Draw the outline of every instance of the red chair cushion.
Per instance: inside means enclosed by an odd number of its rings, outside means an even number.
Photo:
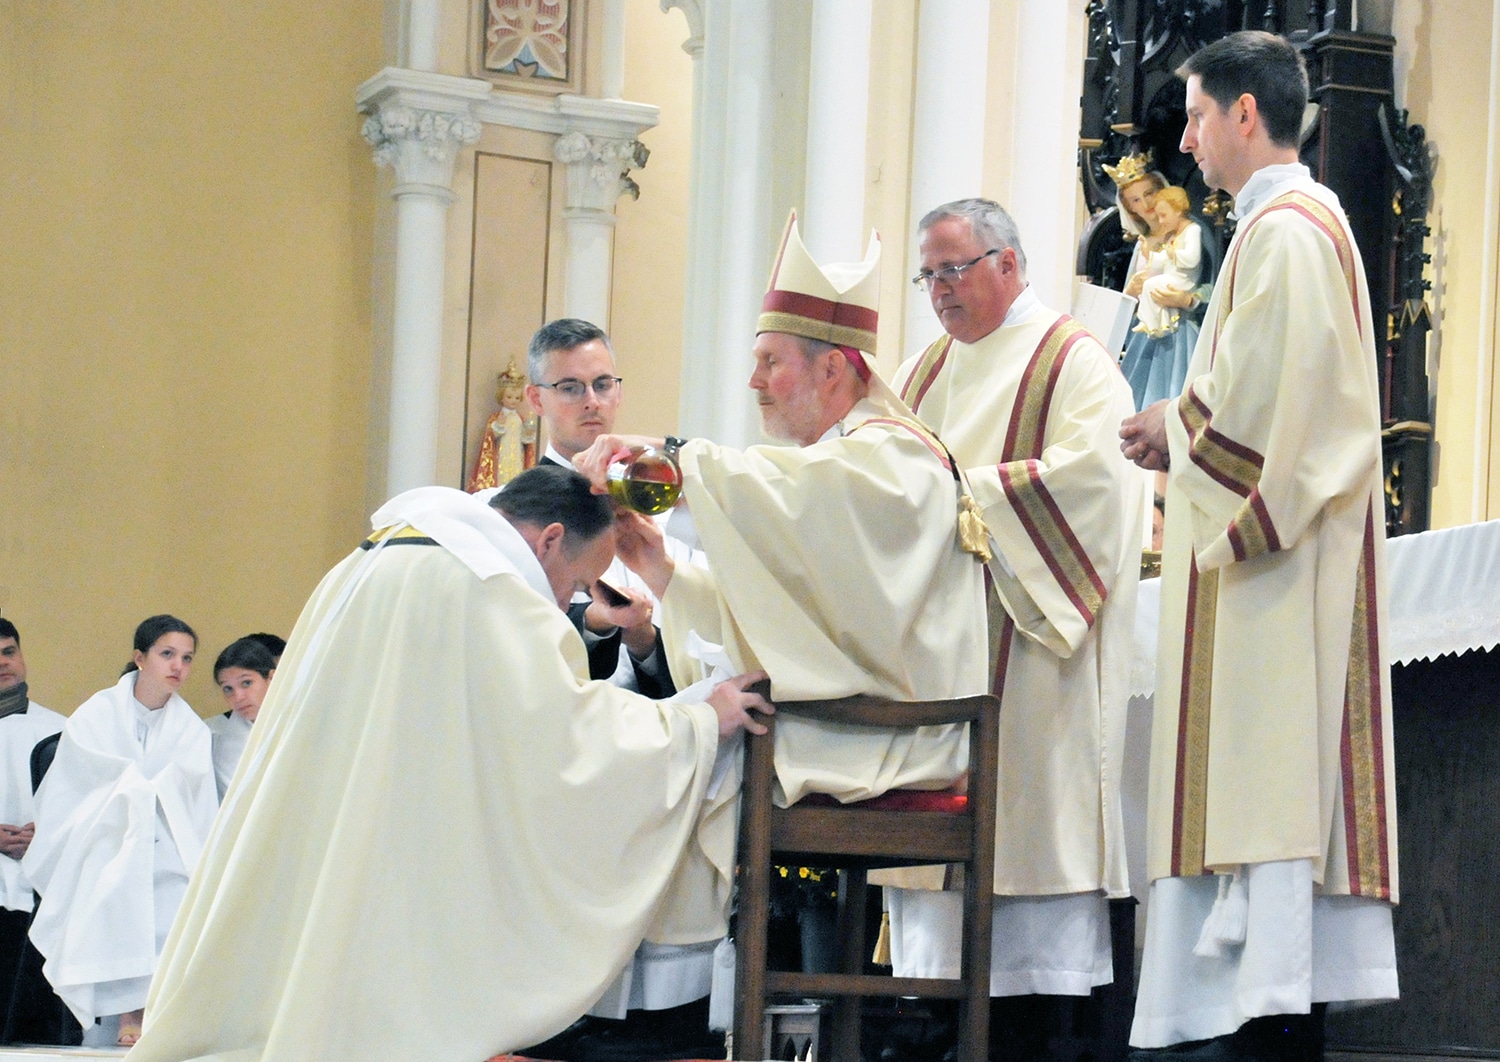
[[[962,813],[967,809],[967,795],[944,790],[938,791],[910,790],[897,789],[867,800],[843,804],[831,795],[819,793],[808,794],[798,804],[804,806],[839,806],[865,808],[886,811]]]

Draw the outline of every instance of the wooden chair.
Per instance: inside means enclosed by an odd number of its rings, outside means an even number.
[[[863,997],[923,997],[960,1000],[958,1062],[985,1062],[987,1046],[999,701],[991,695],[927,702],[903,702],[863,695],[832,701],[776,702],[777,716],[765,720],[773,729],[764,736],[747,735],[739,848],[736,997],[733,1058],[765,1060],[763,1017],[768,995],[834,998],[832,1062],[859,1062],[860,1002]],[[772,806],[774,719],[787,714],[870,727],[897,728],[964,722],[971,724],[968,796],[895,791],[873,800],[844,805],[805,800],[787,809]],[[939,863],[964,865],[962,971],[959,979],[900,978],[862,973],[869,951],[865,937],[866,874],[869,869]],[[826,974],[778,972],[766,969],[770,884],[773,863],[840,867],[838,926],[840,942],[839,973]]]

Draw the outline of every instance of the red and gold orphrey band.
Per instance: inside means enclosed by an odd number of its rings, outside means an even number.
[[[1367,506],[1366,528],[1357,577],[1340,744],[1341,782],[1350,894],[1378,899],[1391,899],[1385,747],[1375,576],[1374,502]],[[1186,627],[1180,687],[1171,873],[1176,876],[1205,874],[1207,778],[1215,617],[1218,593],[1218,571],[1201,574],[1190,556]],[[1189,437],[1191,459],[1204,473],[1247,500],[1228,528],[1237,561],[1282,548],[1258,489],[1264,457],[1212,430],[1212,412],[1188,386],[1178,410]],[[1334,245],[1359,325],[1359,306],[1352,244],[1341,222],[1325,206],[1303,193],[1293,192],[1276,199],[1251,221],[1251,226],[1274,210],[1292,209],[1309,219]],[[1214,327],[1213,352],[1233,305],[1239,252],[1251,229],[1241,233],[1225,272],[1229,278]]]
[[[998,470],[1001,485],[1017,516],[1056,581],[1088,625],[1092,626],[1108,592],[1106,587],[1042,479],[1039,462],[1044,450],[1047,415],[1065,359],[1078,341],[1090,335],[1084,327],[1064,315],[1044,335],[1025,370],[1013,409]]]
[[[813,338],[839,346],[849,346],[859,350],[872,351],[876,346],[877,311],[853,304],[835,302],[815,296],[797,292],[774,290],[765,295],[757,326],[759,332],[781,332]]]

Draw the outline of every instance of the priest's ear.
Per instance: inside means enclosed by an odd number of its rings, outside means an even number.
[[[550,557],[563,550],[566,539],[565,528],[561,522],[553,522],[540,528],[529,528],[534,534],[528,534],[523,530],[523,535],[531,545],[539,561],[544,562]]]

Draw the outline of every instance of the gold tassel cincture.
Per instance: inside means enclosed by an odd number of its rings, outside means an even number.
[[[979,506],[970,494],[964,493],[960,500],[960,509],[958,521],[960,547],[966,552],[975,556],[983,563],[988,563],[991,559],[992,555],[989,545],[989,534]]]

